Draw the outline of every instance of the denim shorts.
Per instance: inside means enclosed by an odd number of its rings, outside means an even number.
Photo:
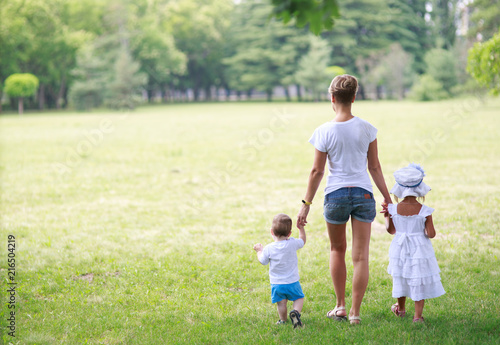
[[[280,302],[280,301],[285,299],[287,300],[294,301],[301,298],[305,298],[301,286],[298,280],[297,282],[289,284],[271,284],[271,291],[272,303]]]
[[[324,217],[327,222],[333,224],[345,224],[351,215],[355,219],[363,222],[372,223],[376,215],[376,203],[372,193],[362,188],[356,187],[344,187],[327,194],[324,201]]]

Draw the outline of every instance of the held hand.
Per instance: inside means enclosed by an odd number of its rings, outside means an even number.
[[[260,243],[256,244],[255,244],[253,248],[256,252],[259,252],[263,250],[263,245]]]
[[[297,217],[297,229],[300,226],[304,227],[307,223],[307,217],[311,206],[303,204],[301,208]]]
[[[388,216],[388,205],[384,199],[384,202],[382,204],[382,211],[379,212],[382,213],[385,215],[383,216]]]
[[[296,225],[298,229],[302,231],[305,230],[304,226],[306,225],[298,222],[297,221],[297,225]]]

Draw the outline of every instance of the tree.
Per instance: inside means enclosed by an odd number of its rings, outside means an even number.
[[[271,101],[274,87],[294,82],[290,77],[294,75],[302,51],[307,48],[308,40],[305,31],[290,25],[285,26],[274,20],[268,20],[269,6],[258,1],[246,1],[236,6],[231,28],[233,29],[231,40],[235,44],[231,55],[223,60],[227,69],[227,80],[231,88],[249,93],[254,89],[266,92],[268,101]]]
[[[39,81],[37,77],[32,74],[27,73],[19,74],[20,73],[9,76],[5,81],[5,91],[8,96],[18,98],[18,109],[19,115],[23,115],[23,102],[25,97],[29,97],[35,94],[37,90],[39,85]]]
[[[483,43],[478,42],[470,49],[469,53],[467,70],[478,83],[488,88],[493,95],[500,95],[500,31],[489,40]]]
[[[456,59],[453,52],[451,51],[436,48],[427,52],[424,59],[426,63],[426,74],[431,76],[442,85],[445,91],[451,96],[452,89],[457,83],[457,74]]]
[[[168,12],[163,8],[169,3],[163,0],[134,1],[138,7],[133,10],[130,17],[130,47],[131,53],[134,58],[140,65],[140,72],[144,73],[147,77],[147,81],[145,88],[147,93],[148,101],[152,101],[153,96],[157,92],[164,94],[169,85],[173,82],[176,77],[184,75],[186,71],[187,56],[176,47],[173,35],[163,23],[167,22]]]
[[[209,0],[201,2],[194,0],[183,0],[169,3],[165,10],[165,29],[172,34],[175,40],[175,46],[187,56],[187,67],[186,74],[178,77],[181,88],[187,89],[192,87],[195,101],[200,99],[201,91],[205,91],[205,97],[210,99],[212,86],[221,86],[222,74],[222,63],[226,31],[230,23],[230,14],[234,6],[231,1],[223,0]]]
[[[345,68],[347,72],[360,76],[360,83],[359,98],[365,98],[365,91],[366,87],[374,91],[381,86],[382,81],[378,79],[381,71],[375,71],[367,72],[377,66],[386,49],[394,42],[400,42],[403,47],[409,47],[408,51],[420,52],[425,49],[425,23],[423,19],[424,13],[417,13],[417,9],[409,5],[403,5],[407,2],[370,0],[346,0],[341,2],[340,7],[342,17],[337,20],[332,31],[326,32],[322,35],[330,44],[333,51],[331,63]],[[366,81],[370,84],[365,86]]]
[[[334,18],[339,18],[339,8],[336,0],[270,0],[273,6],[272,13],[277,19],[282,19],[286,25],[290,20],[295,19],[297,26],[302,27],[309,25],[310,31],[317,35],[324,30],[332,30],[334,23]]]
[[[430,3],[432,7],[432,11],[430,11],[430,22],[432,23],[433,33],[433,37],[435,37],[435,47],[450,50],[453,48],[455,41],[457,28],[456,24],[457,4],[459,0],[432,0]]]
[[[321,95],[326,93],[328,83],[335,75],[328,74],[328,68],[331,50],[328,45],[328,42],[318,37],[312,36],[311,35],[309,52],[301,58],[298,65],[298,69],[295,75],[296,81],[312,93],[313,99],[318,101],[321,99]]]
[[[430,49],[434,47],[432,32],[432,27],[426,18],[429,14],[426,8],[426,4],[429,0],[388,0],[388,4],[389,10],[387,26],[391,28],[388,33],[388,37],[391,41],[391,45],[398,42],[404,51],[412,55],[411,67],[417,73],[425,73],[425,68],[424,55]]]
[[[75,68],[72,72],[72,75],[75,80],[70,90],[69,97],[72,103],[77,110],[90,110],[91,108],[100,106],[104,100],[106,89],[110,79],[109,72],[112,67],[110,62],[106,59],[104,59],[97,53],[97,49],[94,42],[86,45],[81,48],[77,56],[77,63]]]
[[[471,9],[470,26],[468,35],[475,38],[480,34],[479,38],[483,40],[488,40],[494,36],[497,33],[500,26],[500,0],[475,0],[467,5]]]
[[[147,80],[147,75],[139,72],[140,67],[139,63],[135,62],[132,58],[126,47],[122,47],[119,52],[115,64],[113,79],[108,86],[109,90],[108,89],[107,105],[116,109],[134,109],[141,101],[141,91]]]
[[[380,75],[381,83],[386,87],[387,95],[390,98],[396,97],[397,99],[402,100],[405,96],[405,90],[412,85],[415,74],[411,67],[412,63],[413,57],[403,49],[399,43],[393,43],[380,60]]]

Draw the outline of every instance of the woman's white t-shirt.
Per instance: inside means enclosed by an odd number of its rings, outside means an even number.
[[[368,122],[357,117],[344,122],[329,122],[322,125],[315,130],[309,141],[317,150],[328,153],[328,161],[329,173],[325,190],[325,195],[343,187],[359,187],[367,190],[373,192],[372,186],[367,169],[367,156],[369,144],[376,139],[377,129]]]

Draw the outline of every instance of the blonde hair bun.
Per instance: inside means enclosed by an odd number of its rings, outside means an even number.
[[[354,98],[358,90],[358,83],[357,79],[353,76],[346,74],[340,75],[335,77],[332,81],[329,88],[329,93],[334,96],[337,102],[342,103],[350,103]]]

